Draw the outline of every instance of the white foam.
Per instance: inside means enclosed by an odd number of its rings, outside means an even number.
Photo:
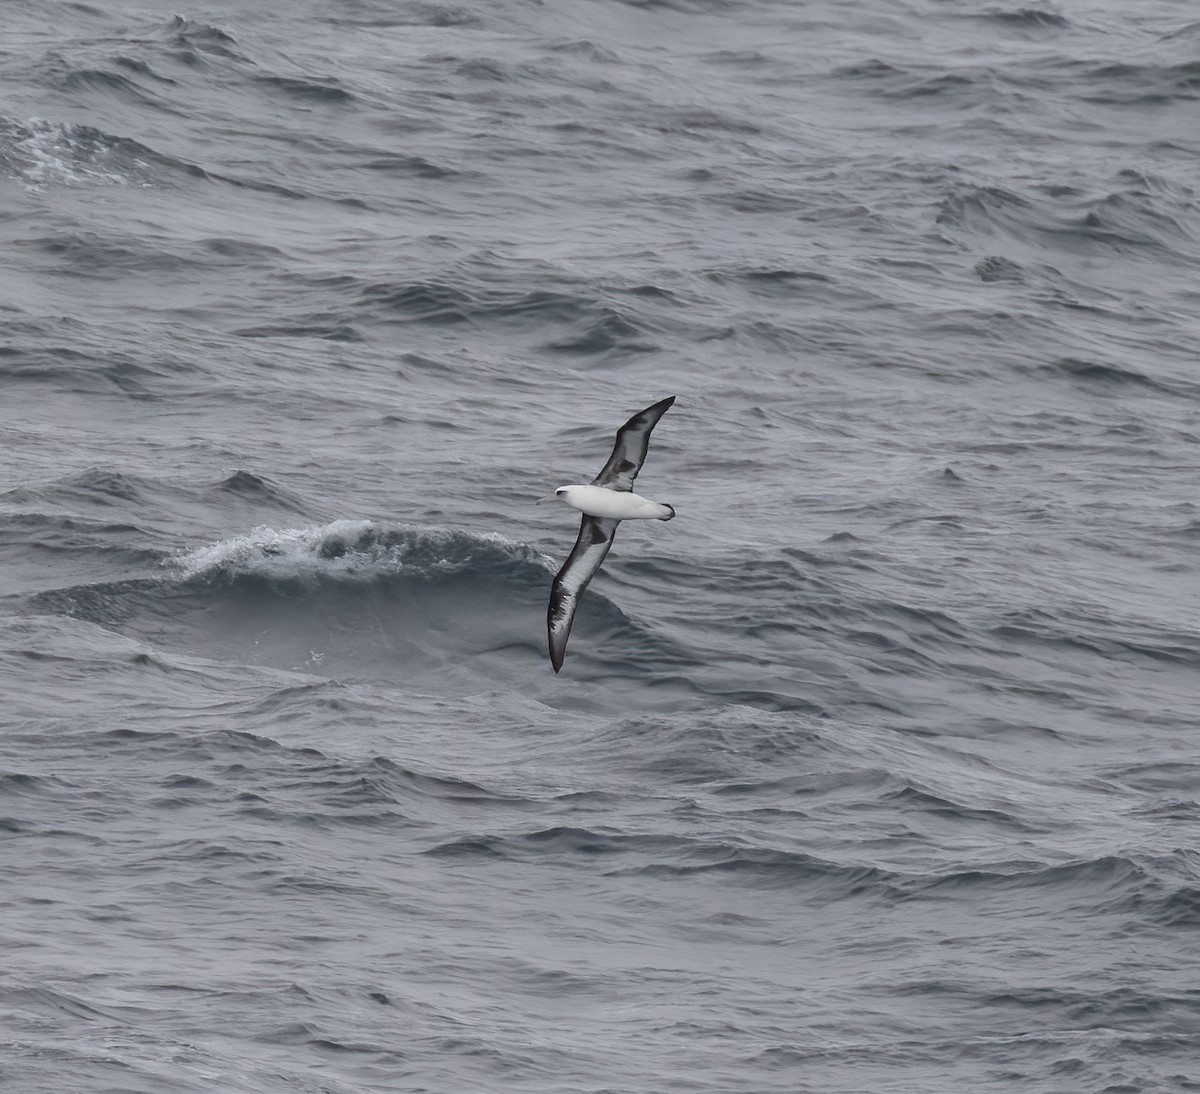
[[[113,146],[74,127],[37,118],[16,122],[0,117],[0,164],[8,176],[22,182],[28,191],[40,191],[50,184],[70,185],[102,183],[112,185],[126,184],[129,180],[111,161],[117,151]]]
[[[283,530],[260,526],[247,533],[187,551],[169,561],[184,579],[240,574],[283,579],[310,579],[324,575],[370,578],[382,574],[407,572],[415,575],[452,572],[469,567],[479,555],[500,551],[537,557],[527,548],[494,533],[475,534],[444,529],[422,529],[383,525],[367,520],[338,520],[330,523]]]

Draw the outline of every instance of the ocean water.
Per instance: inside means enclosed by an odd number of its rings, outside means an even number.
[[[5,0],[0,53],[0,1089],[18,1094],[396,1093],[795,1094],[1200,1091],[1200,277],[1200,15],[1184,0],[625,0],[212,0],[192,8],[135,0]],[[628,524],[584,600],[561,676],[545,655],[547,588],[577,531],[571,512],[534,499],[597,473],[627,415],[672,393],[638,488],[676,507],[677,520]]]

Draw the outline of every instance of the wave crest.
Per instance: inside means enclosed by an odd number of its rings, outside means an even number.
[[[342,519],[326,524],[280,530],[261,525],[248,533],[199,547],[167,561],[187,580],[221,581],[250,576],[275,580],[313,582],[324,578],[372,580],[381,576],[401,574],[411,577],[430,577],[469,570],[493,573],[504,570],[527,573],[536,566],[539,578],[547,567],[546,559],[531,548],[494,533],[472,533],[447,529],[423,529],[382,525],[372,521]]]

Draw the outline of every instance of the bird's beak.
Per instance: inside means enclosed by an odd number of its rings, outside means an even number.
[[[558,500],[558,494],[551,494],[551,495],[538,499],[537,500],[536,504],[541,504],[545,502],[553,501]]]

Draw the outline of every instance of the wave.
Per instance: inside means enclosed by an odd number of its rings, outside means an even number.
[[[152,576],[42,591],[27,599],[28,610],[72,616],[161,647],[219,660],[255,664],[324,676],[437,681],[456,689],[542,670],[544,658],[544,612],[552,563],[533,548],[496,534],[382,524],[365,520],[340,520],[324,525],[282,529],[266,527],[162,558],[160,572]],[[669,641],[628,617],[599,591],[591,590],[577,622],[576,659],[620,671],[636,660],[640,668],[678,664],[681,656]]]
[[[334,78],[302,78],[293,76],[265,75],[255,77],[258,85],[274,92],[279,92],[288,97],[304,101],[313,101],[335,104],[354,102],[355,96],[344,88]]]
[[[424,853],[437,857],[494,859],[560,865],[575,864],[590,871],[596,868],[595,859],[605,860],[605,875],[671,878],[708,874],[727,875],[732,884],[769,887],[803,886],[809,898],[839,899],[869,889],[881,892],[892,890],[892,874],[880,868],[842,864],[797,851],[747,845],[736,840],[702,839],[665,833],[639,834],[561,825],[507,836],[471,835],[436,844]]]
[[[312,300],[303,309],[303,319],[295,314],[272,316],[237,333],[251,336],[290,333],[356,340],[363,325],[500,328],[536,332],[536,347],[549,353],[579,355],[649,352],[662,331],[709,330],[690,319],[682,318],[682,309],[663,307],[680,303],[674,294],[660,286],[618,278],[576,291],[563,271],[540,268],[517,270],[487,254],[427,276],[398,281],[325,273],[288,273],[281,275],[293,302],[297,296]],[[413,169],[413,161],[378,159],[362,165],[371,170]],[[416,169],[445,176],[451,170],[423,160]],[[357,158],[365,152],[361,149],[347,152]]]
[[[0,173],[23,182],[27,190],[38,192],[52,186],[97,186],[176,187],[198,182],[220,183],[240,189],[273,194],[297,201],[313,196],[270,180],[240,177],[209,170],[188,161],[158,151],[135,140],[105,132],[91,126],[69,124],[36,118],[20,121],[0,116]],[[88,246],[94,237],[83,236],[75,246]],[[122,82],[120,77],[110,77],[109,84]],[[229,241],[217,239],[217,247]]]
[[[1027,7],[1015,9],[993,9],[978,13],[966,14],[963,18],[991,23],[1007,28],[1037,31],[1063,29],[1071,26],[1070,20],[1058,13],[1044,8]]]
[[[238,50],[236,39],[228,32],[212,25],[194,21],[177,14],[163,30],[163,40],[175,59],[189,65],[198,64],[206,57],[218,57],[230,60],[242,61],[246,59]]]
[[[370,312],[378,321],[434,324],[489,323],[510,321],[522,324],[553,324],[564,329],[543,347],[560,352],[584,354],[618,350],[637,351],[655,348],[646,338],[648,322],[631,304],[619,304],[602,296],[566,293],[561,291],[487,288],[476,280],[482,272],[463,271],[463,282],[456,284],[446,282],[378,283],[363,286],[357,306]]]
[[[367,520],[338,520],[325,525],[279,530],[261,526],[248,533],[185,552],[168,562],[187,579],[235,581],[245,577],[263,577],[276,580],[309,582],[332,577],[372,580],[391,574],[422,578],[470,570],[478,574],[528,574],[530,565],[542,571],[542,556],[528,547],[495,534],[480,534],[448,529],[420,529],[383,525]]]
[[[1190,193],[1163,179],[1140,172],[1125,170],[1099,192],[1079,190],[1073,187],[1047,184],[1019,192],[996,186],[961,183],[943,198],[935,220],[943,230],[970,243],[978,239],[1006,238],[1020,243],[1040,245],[1048,251],[1072,254],[1115,253],[1143,253],[1195,262],[1200,227]],[[985,280],[1007,261],[1000,277],[1009,277],[1020,268],[1002,256],[992,256],[979,272]]]
[[[1200,888],[1197,884],[1196,856],[1188,850],[1162,854],[1110,854],[1058,864],[1030,861],[1015,861],[978,868],[955,870],[938,877],[914,877],[904,882],[905,899],[959,899],[964,891],[1011,895],[1054,892],[1070,907],[1086,906],[1090,911],[1136,922],[1153,921],[1167,927],[1193,929],[1200,921]]]
[[[1162,104],[1177,100],[1192,101],[1200,97],[1200,61],[1190,58],[1172,63],[1168,58],[1138,61],[1116,60],[1099,62],[1093,61],[1075,61],[1058,67],[1059,78],[1070,82],[1077,95],[1086,102],[1117,105]]]
[[[252,266],[264,268],[281,254],[275,247],[217,237],[187,241],[151,241],[128,235],[108,235],[92,231],[57,231],[17,241],[22,248],[45,257],[47,267],[53,272],[69,272],[71,277],[111,280],[114,275],[149,273],[157,276],[173,273],[188,273],[234,266],[241,268]]]
[[[200,168],[161,154],[134,140],[112,135],[87,125],[74,125],[33,118],[22,121],[0,116],[0,172],[24,182],[29,189],[38,190],[50,185],[144,185],[163,180],[173,174],[196,177],[205,175]]]
[[[84,531],[93,526],[103,531],[114,530],[113,513],[122,515],[122,530],[141,531],[157,541],[161,535],[147,530],[159,522],[146,522],[146,512],[168,513],[182,508],[189,509],[198,501],[214,502],[226,510],[236,506],[261,515],[265,510],[291,514],[303,509],[303,500],[279,484],[239,468],[221,479],[197,482],[179,482],[138,475],[103,466],[92,466],[62,477],[0,491],[0,531],[20,526],[28,535],[27,543],[40,550],[62,548],[57,538],[63,529]],[[72,546],[86,550],[89,545],[85,538]],[[102,523],[82,514],[101,514]],[[163,558],[161,549],[153,562]]]

